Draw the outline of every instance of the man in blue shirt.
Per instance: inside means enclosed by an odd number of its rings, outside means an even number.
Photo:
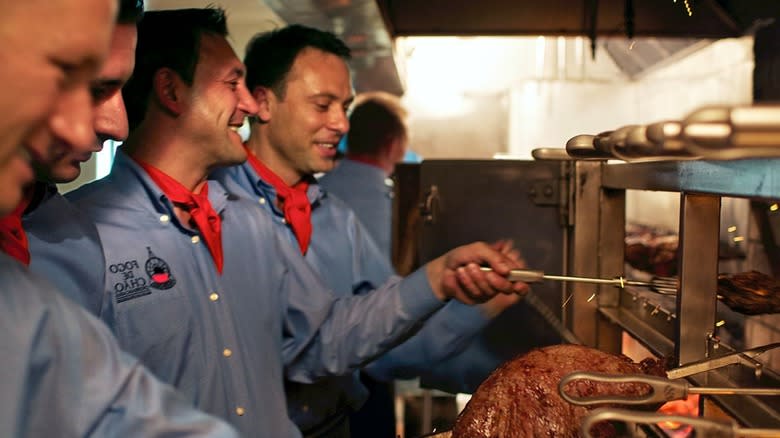
[[[291,248],[304,255],[306,261],[323,277],[330,288],[345,297],[362,294],[387,281],[393,274],[388,255],[381,252],[352,211],[340,200],[322,191],[313,178],[313,173],[331,170],[338,142],[348,129],[346,111],[353,98],[346,60],[350,50],[332,34],[303,26],[294,25],[256,36],[249,44],[245,60],[247,67],[247,82],[260,109],[247,144],[249,160],[245,164],[218,172],[214,177],[229,187],[235,187],[263,209],[256,214],[273,217],[276,232]],[[480,308],[451,303],[431,318],[419,333],[373,363],[367,369],[372,376],[386,380],[415,377],[418,372],[457,352],[495,315],[518,299],[517,294],[498,297]],[[355,373],[320,380],[314,384],[288,381],[286,387],[290,416],[307,436],[349,436],[347,414],[365,402],[367,392]],[[375,434],[395,436],[392,428],[386,430],[375,430]],[[374,291],[367,295],[378,295],[384,291]]]
[[[22,219],[23,232],[27,234],[30,255],[29,262],[30,269],[55,283],[66,296],[78,302],[95,315],[100,315],[103,298],[101,293],[83,294],[83,289],[94,292],[103,291],[105,267],[104,258],[97,231],[91,221],[73,206],[59,193],[55,184],[71,182],[81,173],[81,164],[89,160],[93,153],[101,150],[103,143],[108,140],[124,140],[128,135],[127,117],[121,92],[122,85],[129,79],[134,65],[137,34],[136,23],[143,13],[143,3],[136,0],[121,0],[119,12],[107,57],[95,79],[91,81],[90,87],[95,113],[93,127],[96,139],[82,145],[67,138],[59,138],[54,141],[57,153],[47,162],[35,163],[37,180],[34,186],[26,192],[26,199],[22,202],[24,213]]]
[[[99,436],[147,437],[179,435],[186,436],[235,437],[236,433],[225,424],[194,410],[168,386],[160,383],[133,358],[120,351],[109,330],[84,310],[59,294],[52,285],[30,273],[22,264],[0,253],[0,352],[0,437]],[[110,38],[117,4],[115,0],[85,0],[78,3],[66,0],[30,0],[25,2],[7,2],[0,17],[0,80],[6,88],[0,101],[0,216],[6,215],[18,205],[22,196],[22,187],[32,181],[31,155],[43,160],[48,156],[52,137],[72,137],[81,147],[92,142],[90,133],[93,114],[87,87],[104,58]],[[47,30],[30,38],[30,28],[42,26]]]
[[[116,159],[111,175],[67,195],[95,222],[102,242],[107,268],[102,318],[114,329],[123,347],[137,356],[163,380],[175,385],[198,407],[227,419],[246,435],[276,437],[300,436],[287,417],[282,379],[308,383],[327,375],[342,374],[364,363],[392,346],[450,298],[472,302],[523,289],[497,274],[480,272],[478,263],[486,263],[505,275],[516,261],[480,243],[453,250],[406,279],[387,282],[381,294],[343,298],[331,295],[293,247],[278,238],[269,217],[257,213],[256,203],[205,177],[219,166],[240,164],[247,156],[237,131],[245,118],[258,110],[244,83],[244,69],[227,42],[224,12],[215,8],[148,12],[140,22],[135,72],[123,91],[129,115],[130,134]]]

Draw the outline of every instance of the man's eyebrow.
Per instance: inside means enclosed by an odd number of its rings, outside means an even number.
[[[342,98],[332,93],[326,92],[321,93],[317,93],[309,96],[308,100],[315,100],[321,98],[326,98],[332,101],[340,101]],[[349,106],[354,103],[355,96],[351,96],[346,100],[344,102],[345,105]]]
[[[244,77],[246,73],[245,69],[238,67],[234,67],[231,71],[228,76],[231,77],[243,78]]]
[[[319,92],[321,93],[316,93],[309,96],[310,99],[323,98],[327,98],[331,100],[340,100],[340,97],[335,94],[328,92]]]
[[[100,70],[100,68],[105,61],[105,58],[89,55],[79,60],[76,65],[84,71],[88,71],[94,74],[98,73]]]
[[[91,87],[120,87],[124,85],[125,81],[121,79],[113,78],[97,78],[91,82]]]
[[[85,81],[87,77],[93,77],[98,71],[103,62],[103,58],[91,55],[87,55],[74,59],[70,59],[57,56],[49,56],[48,61],[62,68],[66,73],[69,80]]]

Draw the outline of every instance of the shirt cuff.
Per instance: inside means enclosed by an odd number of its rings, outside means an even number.
[[[432,289],[425,269],[423,268],[414,272],[402,280],[399,285],[399,290],[402,308],[411,318],[416,319],[427,315],[443,307],[445,303],[439,300],[435,295]]]

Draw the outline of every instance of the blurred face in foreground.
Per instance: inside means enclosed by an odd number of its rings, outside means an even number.
[[[50,161],[36,166],[37,178],[56,183],[64,183],[74,181],[81,174],[81,164],[89,160],[93,153],[101,150],[104,142],[108,140],[124,141],[128,134],[128,124],[127,115],[121,91],[123,85],[127,82],[134,68],[137,36],[137,26],[133,24],[118,24],[114,30],[108,55],[97,76],[90,84],[90,88],[95,114],[93,122],[93,131],[96,136],[95,142],[72,144],[63,138],[55,138],[53,148],[56,155],[50,157]]]
[[[0,94],[0,214],[7,214],[20,202],[22,187],[33,179],[30,159],[46,163],[57,154],[54,138],[60,138],[72,144],[84,145],[94,143],[93,118],[94,114],[89,84],[97,73],[109,48],[117,6],[116,0],[84,0],[77,2],[66,0],[28,0],[23,2],[7,2],[0,18],[0,81],[4,86],[5,92]],[[45,32],[31,32],[31,29],[45,29]]]

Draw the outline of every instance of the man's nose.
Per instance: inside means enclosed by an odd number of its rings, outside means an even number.
[[[330,128],[340,133],[340,134],[344,134],[348,132],[350,124],[349,119],[345,110],[339,108],[332,113],[334,113],[330,121]]]
[[[121,92],[117,91],[114,95],[98,104],[95,108],[94,121],[94,131],[97,135],[101,143],[106,140],[123,141],[128,137],[128,122],[126,110]]]
[[[242,84],[239,88],[238,93],[239,101],[238,108],[249,115],[256,115],[259,110],[259,106],[245,85]]]
[[[89,147],[97,141],[93,127],[94,111],[92,99],[87,87],[83,86],[69,90],[63,94],[57,103],[54,111],[49,119],[49,126],[55,139],[63,142],[73,147]]]

